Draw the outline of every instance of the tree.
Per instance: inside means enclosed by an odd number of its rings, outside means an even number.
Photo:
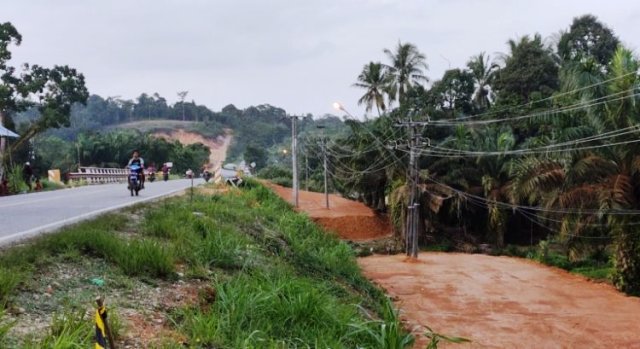
[[[428,67],[426,60],[426,56],[419,51],[416,46],[410,43],[404,43],[399,42],[394,52],[384,48],[384,52],[388,57],[390,64],[386,66],[391,80],[389,90],[391,100],[398,100],[401,106],[404,102],[405,94],[414,86],[428,81],[428,78],[424,75]]]
[[[385,95],[388,91],[390,80],[385,70],[385,68],[380,62],[371,62],[364,66],[362,71],[358,77],[358,82],[353,85],[366,90],[364,95],[358,100],[358,105],[365,104],[367,112],[371,111],[373,105],[375,105],[379,116],[386,110]]]
[[[245,150],[244,155],[244,159],[247,164],[255,163],[255,169],[261,169],[265,167],[267,163],[268,158],[268,154],[267,150],[261,147],[257,146],[253,144],[249,144]]]
[[[558,54],[565,60],[577,61],[578,62],[589,59],[593,59],[602,66],[606,66],[610,61],[616,49],[620,43],[618,38],[614,35],[613,31],[604,25],[593,15],[585,15],[574,19],[569,31],[562,34],[558,43]]]
[[[485,110],[490,106],[494,99],[494,94],[491,88],[491,86],[494,81],[496,73],[499,68],[497,64],[492,62],[489,55],[485,56],[485,52],[481,52],[481,53],[473,57],[467,62],[467,66],[473,76],[475,89],[473,93],[473,102],[478,109]]]
[[[11,59],[11,53],[8,48],[10,44],[20,45],[22,39],[21,35],[10,22],[0,24],[0,125],[10,119],[12,114],[32,108],[38,110],[38,116],[22,127],[20,139],[11,145],[10,152],[16,149],[39,133],[51,128],[57,128],[70,125],[70,116],[71,108],[74,103],[85,103],[89,95],[85,85],[84,76],[74,69],[67,66],[55,66],[51,68],[46,68],[36,65],[24,64],[21,73],[17,74],[15,68],[6,63]],[[2,164],[0,164],[0,173],[2,173]]]
[[[497,100],[504,105],[517,105],[527,103],[533,100],[550,96],[558,88],[558,67],[553,58],[550,50],[544,46],[540,35],[536,34],[533,38],[526,36],[522,37],[519,41],[509,40],[510,54],[505,57],[505,66],[497,72],[496,80],[494,85],[497,92]]]
[[[188,93],[188,91],[181,91],[177,93],[177,94],[180,99],[180,102],[182,106],[182,121],[185,121],[185,114],[184,101]]]
[[[455,111],[468,114],[472,111],[472,97],[474,89],[474,83],[472,74],[470,72],[458,69],[451,69],[446,71],[442,79],[433,83],[432,88],[428,91],[429,100],[437,109],[448,113],[451,118],[455,117]]]

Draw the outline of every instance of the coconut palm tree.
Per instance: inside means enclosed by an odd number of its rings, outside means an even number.
[[[390,80],[385,68],[380,62],[370,62],[364,66],[362,71],[358,77],[358,82],[353,85],[353,86],[365,89],[365,93],[358,101],[358,105],[365,104],[367,113],[371,111],[373,106],[375,105],[379,116],[386,110],[385,95],[388,91],[389,84]]]
[[[390,64],[386,66],[391,79],[390,91],[392,92],[391,99],[396,101],[397,99],[402,106],[406,93],[413,87],[429,80],[425,75],[425,71],[429,69],[426,60],[426,56],[419,51],[416,46],[410,43],[405,43],[399,42],[394,52],[388,49],[384,49],[384,53],[389,57]]]
[[[494,98],[493,93],[490,86],[494,79],[497,71],[499,68],[498,64],[494,63],[489,55],[485,55],[485,52],[481,52],[479,55],[473,56],[467,64],[467,66],[473,75],[475,82],[475,90],[472,97],[475,105],[480,109],[488,109]]]

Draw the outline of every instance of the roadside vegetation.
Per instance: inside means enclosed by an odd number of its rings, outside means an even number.
[[[51,348],[87,347],[92,341],[91,317],[85,315],[97,293],[103,294],[114,308],[113,314],[118,339],[123,342],[128,326],[136,326],[122,318],[124,309],[145,298],[145,289],[192,282],[198,285],[197,300],[164,310],[165,328],[175,335],[156,339],[153,344],[160,348],[177,348],[186,345],[193,348],[288,348],[314,347],[347,348],[409,348],[415,339],[403,327],[395,310],[385,295],[361,274],[352,249],[345,243],[326,233],[305,216],[294,212],[288,204],[257,182],[249,181],[244,189],[218,193],[209,188],[195,194],[191,202],[188,196],[169,199],[149,207],[140,206],[73,226],[57,233],[41,237],[27,244],[6,249],[0,253],[0,300],[3,318],[0,322],[0,342],[4,347]],[[45,301],[32,299],[44,285],[42,279],[69,268],[79,275],[59,281]],[[26,314],[39,311],[50,312],[49,324],[36,334],[16,330],[24,324]],[[129,292],[139,295],[120,302],[118,296]],[[103,286],[93,285],[92,276],[99,275]]]
[[[472,252],[490,244],[492,251],[504,251],[508,245],[524,246],[541,245],[530,254],[539,261],[598,278],[606,275],[618,289],[632,295],[640,295],[640,232],[637,218],[640,214],[640,149],[638,145],[640,114],[640,59],[611,29],[590,14],[578,17],[556,37],[546,39],[536,33],[509,40],[503,54],[493,58],[482,52],[469,58],[466,66],[450,69],[427,84],[427,56],[411,43],[403,42],[381,52],[382,61],[364,62],[362,72],[354,72],[355,86],[364,92],[359,102],[380,117],[370,120],[346,122],[350,132],[345,136],[334,138],[327,148],[332,183],[343,196],[355,198],[380,211],[386,211],[394,224],[399,241],[404,241],[404,225],[411,181],[407,179],[410,148],[407,127],[396,127],[400,122],[416,121],[417,142],[413,149],[418,156],[417,199],[421,212],[420,243],[422,247],[447,243],[455,250]]]

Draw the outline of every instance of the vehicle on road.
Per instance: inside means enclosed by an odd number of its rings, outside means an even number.
[[[130,171],[128,179],[128,189],[130,190],[131,196],[138,196],[139,192],[142,188],[142,178],[141,176],[142,168],[136,164],[134,164],[129,167]]]

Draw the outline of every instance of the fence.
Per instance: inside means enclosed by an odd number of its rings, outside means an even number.
[[[119,183],[123,183],[127,181],[129,172],[129,169],[113,168],[84,167],[80,167],[78,172],[69,173],[69,180],[85,180],[89,184]]]

